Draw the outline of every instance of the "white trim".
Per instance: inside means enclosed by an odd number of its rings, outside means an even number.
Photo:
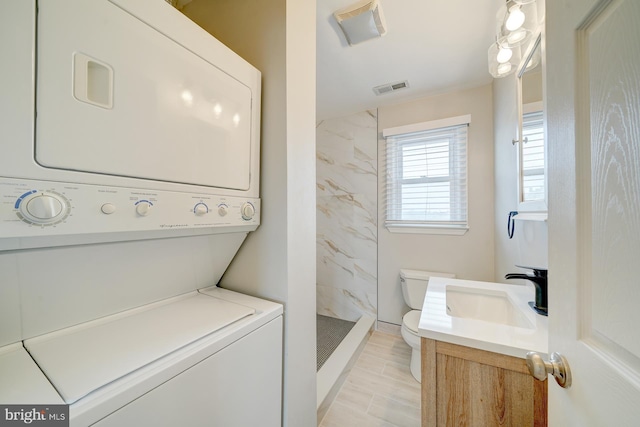
[[[539,112],[543,111],[543,102],[541,101],[538,101],[529,103],[523,105],[523,114],[527,114],[535,112]]]
[[[401,225],[399,224],[388,225],[384,224],[390,233],[407,234],[420,234],[443,235],[464,235],[469,230],[469,226],[440,226],[430,225],[418,226],[414,224]]]
[[[435,129],[461,125],[471,123],[471,114],[466,115],[442,119],[418,123],[390,128],[383,129],[383,137],[387,138],[388,137],[397,135],[431,130]]]
[[[513,216],[513,220],[519,221],[523,220],[536,221],[547,221],[548,216],[547,212],[519,212],[518,215]]]

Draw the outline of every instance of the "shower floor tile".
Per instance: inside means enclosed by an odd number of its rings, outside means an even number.
[[[355,322],[348,321],[331,317],[321,315],[317,315],[317,371],[320,369],[340,343],[354,326]]]

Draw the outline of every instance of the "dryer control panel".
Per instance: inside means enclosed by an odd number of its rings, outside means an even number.
[[[176,192],[30,180],[0,178],[0,238],[31,237],[96,233],[205,228],[232,228],[236,231],[252,231],[259,225],[260,213],[260,199],[223,196],[207,194]]]

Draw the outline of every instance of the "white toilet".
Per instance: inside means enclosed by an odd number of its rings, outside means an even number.
[[[401,269],[400,271],[401,285],[403,296],[406,304],[413,309],[403,316],[401,331],[402,336],[407,343],[412,349],[410,368],[412,374],[417,381],[421,383],[421,370],[420,337],[418,334],[418,326],[429,279],[431,277],[442,277],[455,278],[455,275],[446,273]]]

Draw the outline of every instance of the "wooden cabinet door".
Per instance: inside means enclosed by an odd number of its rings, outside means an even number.
[[[422,404],[423,426],[528,426],[543,427],[547,425],[547,382],[540,382],[531,377],[523,359],[436,341],[423,338]]]

